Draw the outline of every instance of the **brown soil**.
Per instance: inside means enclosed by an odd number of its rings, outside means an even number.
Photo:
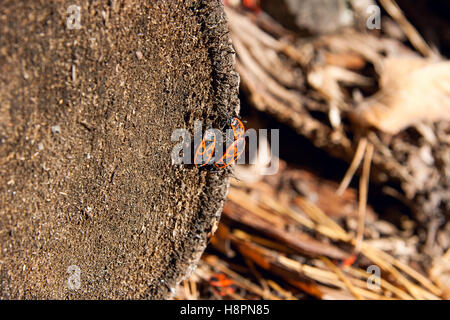
[[[206,245],[207,236],[219,218],[228,183],[227,172],[212,172],[188,166],[171,165],[170,153],[175,143],[170,140],[173,129],[186,128],[192,131],[195,119],[217,128],[226,116],[238,110],[237,89],[238,79],[233,69],[233,59],[221,1],[199,0],[142,1],[134,0],[121,5],[107,2],[81,3],[81,30],[66,28],[67,9],[73,2],[2,1],[0,13],[0,298],[12,299],[35,298],[65,299],[124,298],[167,298],[172,289],[193,267]],[[72,265],[79,266],[81,273],[81,288],[69,291],[67,268]]]

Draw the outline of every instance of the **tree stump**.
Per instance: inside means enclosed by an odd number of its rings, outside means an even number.
[[[0,9],[0,297],[6,299],[151,299],[168,298],[175,287],[195,266],[220,215],[228,186],[228,171],[213,172],[191,166],[172,164],[170,154],[176,142],[170,141],[174,129],[186,128],[193,133],[194,121],[203,121],[204,125],[218,128],[225,118],[238,112],[238,77],[234,70],[233,56],[222,5],[219,0],[157,1],[134,0],[123,2],[60,1],[56,2],[5,1]]]

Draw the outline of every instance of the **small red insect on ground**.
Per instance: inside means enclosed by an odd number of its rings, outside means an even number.
[[[227,296],[227,295],[235,293],[234,283],[233,280],[229,279],[225,274],[219,273],[211,276],[209,283],[214,291],[215,291],[221,296]]]
[[[243,6],[252,11],[255,13],[259,13],[261,11],[260,4],[259,5],[260,1],[258,0],[242,0]]]
[[[348,266],[352,266],[355,262],[357,258],[357,255],[354,254],[349,257],[343,260],[341,264],[342,267]]]

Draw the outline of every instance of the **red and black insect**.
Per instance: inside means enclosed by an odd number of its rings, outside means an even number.
[[[198,147],[194,156],[194,164],[198,167],[202,167],[208,165],[212,159],[214,154],[216,142],[216,136],[214,132],[212,131],[206,131],[204,136],[199,146]]]
[[[226,151],[223,155],[219,160],[215,162],[215,166],[220,169],[224,168],[236,162],[240,155],[244,152],[245,148],[245,140],[243,137],[236,140],[228,147]]]
[[[236,162],[237,160],[245,150],[245,129],[244,125],[240,119],[235,117],[230,120],[230,125],[233,131],[234,141],[227,149],[221,158],[214,163],[215,166],[220,169],[224,168]],[[214,153],[217,140],[214,131],[207,131],[204,136],[194,155],[194,164],[198,167],[203,167],[211,163]]]
[[[240,119],[236,118],[232,118],[230,124],[233,130],[234,138],[236,140],[243,137],[245,133],[245,128],[243,123]]]

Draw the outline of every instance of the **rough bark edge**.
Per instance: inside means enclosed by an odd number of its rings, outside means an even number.
[[[235,54],[228,28],[226,16],[222,2],[218,0],[211,1],[203,0],[200,9],[200,19],[204,33],[204,40],[208,47],[212,71],[211,77],[213,93],[213,108],[217,113],[219,119],[239,114],[240,104],[238,96],[239,88],[239,76],[235,69]],[[198,220],[192,233],[196,233],[196,245],[188,249],[180,261],[187,262],[179,264],[178,271],[174,273],[173,282],[167,284],[171,291],[163,295],[171,299],[175,293],[175,289],[179,283],[190,276],[195,269],[207,245],[208,240],[207,235],[215,233],[229,189],[229,170],[218,174],[212,174],[208,173],[205,193],[208,197],[202,201],[201,209],[197,214]]]

